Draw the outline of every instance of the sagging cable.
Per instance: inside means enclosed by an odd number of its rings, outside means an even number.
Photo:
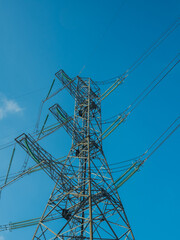
[[[136,60],[121,76],[117,76],[105,81],[97,82],[98,84],[113,83],[101,96],[101,100],[103,100],[119,86],[129,74],[133,72],[139,65],[143,63],[146,58],[164,41],[167,37],[179,27],[179,18],[178,18],[157,40]]]
[[[143,155],[141,155],[139,159],[134,163],[132,165],[129,169],[116,180],[113,184],[114,185],[116,189],[120,188],[123,184],[135,174],[140,168],[155,152],[176,130],[180,127],[180,122],[179,124],[180,117],[177,117],[176,119],[160,136],[145,152]]]
[[[112,133],[121,123],[125,121],[129,114],[133,112],[142,101],[158,86],[171,71],[179,64],[180,60],[176,58],[179,58],[179,54],[177,54],[177,56],[171,60],[168,64],[158,75],[140,94],[129,106],[124,112],[120,114],[120,116],[117,115],[117,119],[99,136],[103,138],[101,139],[104,139]],[[164,72],[164,74],[158,81],[158,79]],[[173,66],[172,65],[171,67],[172,63],[174,63]],[[169,68],[170,66],[170,70]],[[175,61],[176,60],[178,61]]]

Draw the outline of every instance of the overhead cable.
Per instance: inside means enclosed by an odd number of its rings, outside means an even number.
[[[170,26],[165,32],[161,34],[159,38],[145,51],[132,65],[120,76],[119,75],[103,81],[96,81],[97,84],[108,84],[113,83],[124,76],[124,75],[128,74],[128,75],[136,69],[151,53],[172,33],[179,27],[179,22],[180,18],[179,18],[174,22],[170,25]]]

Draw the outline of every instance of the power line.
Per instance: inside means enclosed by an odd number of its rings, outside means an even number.
[[[167,30],[162,34],[160,36],[143,54],[125,71],[127,72],[125,72],[121,75],[121,77],[125,75],[125,74],[129,74],[128,75],[132,72],[142,63],[143,63],[146,58],[162,43],[169,35],[175,31],[179,25],[179,20],[180,18],[179,18],[174,22],[173,22]],[[97,84],[101,84],[101,85],[105,84],[109,84],[115,82],[120,76],[116,76],[109,79],[102,81],[96,81]]]
[[[120,116],[126,112],[129,111],[130,114],[146,97],[164,80],[164,79],[177,65],[178,63],[179,65],[180,60],[178,60],[179,56],[179,54],[177,54],[166,66],[151,82],[136,98],[124,111],[115,115],[110,118],[106,119],[105,121],[116,118],[116,117]],[[175,62],[173,66],[157,81],[158,78],[171,66],[173,62]],[[109,122],[109,123],[114,122],[114,120],[110,121]],[[156,85],[152,86],[154,82],[155,84]],[[178,61],[174,61],[176,60],[177,60]]]

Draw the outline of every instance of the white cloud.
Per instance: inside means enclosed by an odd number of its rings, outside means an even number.
[[[15,100],[7,99],[4,95],[0,94],[0,120],[1,120],[7,116],[9,114],[18,113],[22,111],[22,109]],[[1,240],[1,237],[0,239]]]

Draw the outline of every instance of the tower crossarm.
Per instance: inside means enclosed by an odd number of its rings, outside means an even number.
[[[55,75],[63,85],[65,87],[66,87],[72,97],[75,99],[77,98],[82,100],[83,102],[86,98],[87,92],[88,87],[86,83],[85,82],[82,78],[78,76],[72,79],[61,69]],[[91,95],[92,95],[96,98],[99,91],[99,87],[95,84],[94,85],[94,89],[92,88],[90,89]],[[83,86],[82,88],[80,87]]]
[[[68,115],[59,105],[60,104],[54,104],[53,106],[49,108],[50,111],[60,124],[62,124],[63,127],[70,136],[74,138],[77,142],[79,142],[83,139],[82,138],[78,132],[77,128],[77,124],[75,127],[73,118]]]
[[[70,78],[62,69],[58,71],[55,75],[60,81],[63,85],[67,87],[67,89],[72,97],[75,97],[76,96],[76,92],[77,82],[76,84],[75,79]]]
[[[54,182],[58,182],[64,190],[74,189],[73,179],[72,181],[68,175],[71,174],[69,169],[67,172],[66,165],[56,161],[55,160],[52,155],[42,148],[35,140],[31,135],[27,135],[24,133],[15,139],[16,141],[27,153],[37,164],[40,164],[40,166],[46,173]]]

